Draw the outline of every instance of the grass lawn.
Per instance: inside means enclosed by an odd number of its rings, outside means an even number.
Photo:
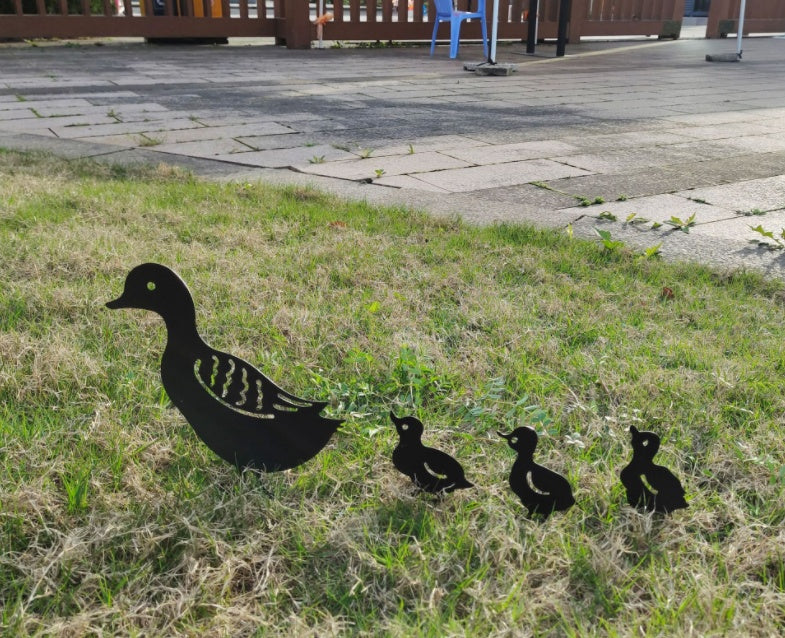
[[[130,169],[0,152],[0,635],[288,636],[350,634],[402,636],[771,636],[785,633],[785,442],[785,339],[782,285],[750,274],[720,274],[692,265],[677,265],[518,225],[475,228],[402,210],[350,204],[312,190],[201,182],[170,168]],[[150,260],[177,270],[194,293],[200,330],[210,345],[250,360],[282,387],[305,398],[330,400],[326,413],[346,422],[319,456],[292,471],[262,475],[240,474],[205,447],[164,394],[158,370],[166,332],[158,315],[140,310],[107,310],[103,304],[119,295],[129,269]],[[568,476],[578,503],[542,523],[532,521],[506,483],[515,455],[495,432],[530,423],[541,434],[536,460]],[[388,411],[422,418],[426,442],[456,455],[477,487],[438,498],[416,493],[389,459],[397,439]],[[643,514],[627,506],[618,474],[631,457],[629,426],[660,433],[663,443],[656,460],[682,479],[690,506],[667,517]]]

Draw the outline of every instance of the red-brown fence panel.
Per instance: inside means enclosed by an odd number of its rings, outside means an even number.
[[[747,0],[744,23],[744,33],[774,33],[785,32],[785,0]],[[706,37],[711,38],[724,37],[731,33],[735,34],[737,32],[740,7],[740,0],[713,0],[709,9]]]

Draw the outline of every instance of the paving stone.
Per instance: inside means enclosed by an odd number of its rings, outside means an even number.
[[[44,118],[37,117],[21,119],[0,121],[0,128],[19,132],[26,131],[32,132],[38,130],[52,130],[57,135],[61,137],[76,137],[76,135],[60,135],[59,131],[63,130],[72,132],[78,129],[83,130],[89,128],[94,124],[109,124],[116,123],[116,119],[105,116],[94,115],[90,116],[75,116]]]
[[[138,122],[118,122],[110,118],[105,118],[112,121],[104,124],[99,123],[83,126],[55,126],[56,121],[67,118],[56,118],[50,123],[50,127],[61,138],[85,138],[120,134],[152,132],[202,127],[199,123],[187,119],[157,120]]]
[[[753,242],[764,241],[772,246],[776,245],[773,241],[763,237],[760,233],[753,231],[752,227],[762,226],[764,230],[773,232],[775,236],[779,237],[785,227],[785,211],[778,211],[759,216],[736,216],[732,219],[703,225],[690,229],[691,233],[718,238],[749,241]]]
[[[586,175],[586,171],[548,160],[528,160],[496,165],[480,166],[441,171],[419,175],[419,179],[451,192],[462,192],[509,186],[537,181],[542,181],[577,175]]]
[[[502,202],[514,204],[541,211],[566,209],[575,204],[576,198],[567,194],[561,193],[527,183],[518,185],[486,189],[482,189],[482,196],[485,201],[492,202]]]
[[[549,141],[522,142],[511,144],[487,145],[483,147],[476,147],[460,149],[447,149],[443,151],[447,155],[463,160],[472,164],[483,165],[497,164],[530,159],[545,159],[567,154],[576,151],[576,147],[560,141]]]
[[[579,154],[556,156],[551,159],[593,172],[609,174],[626,172],[636,169],[653,166],[667,166],[688,161],[701,159],[699,155],[684,149],[677,149],[671,146],[649,148],[627,149],[619,151],[609,151],[605,153]]]
[[[681,143],[685,140],[683,135],[664,131],[632,131],[605,135],[573,136],[562,138],[562,142],[571,145],[577,149],[599,152],[629,148],[654,147]]]
[[[692,200],[687,197],[669,194],[664,194],[652,196],[629,199],[623,201],[609,201],[599,204],[587,206],[574,206],[562,211],[577,213],[581,211],[588,215],[597,216],[603,213],[609,213],[617,217],[618,221],[625,222],[633,213],[636,217],[662,223],[674,216],[684,220],[695,214],[695,224],[701,224],[737,218],[739,216],[731,209],[708,205]]]
[[[747,122],[741,123],[724,124],[715,126],[697,126],[682,128],[672,132],[691,138],[710,140],[740,137],[747,135],[755,135],[766,134],[770,132],[770,127],[760,123],[752,123]]]
[[[371,157],[366,159],[356,159],[348,161],[303,165],[298,167],[301,171],[326,176],[352,180],[371,179],[377,176],[377,171],[384,171],[384,176],[425,173],[469,166],[468,163],[437,152],[425,152],[398,156]]]
[[[777,133],[766,135],[753,135],[724,140],[721,142],[727,147],[753,153],[757,152],[766,153],[776,151],[785,151],[785,134],[781,131]]]
[[[157,144],[153,146],[157,152],[178,154],[187,156],[208,158],[223,155],[246,152],[250,150],[248,146],[229,138],[230,139],[218,139],[170,144]]]
[[[452,151],[456,149],[475,149],[479,147],[490,146],[485,142],[464,136],[452,135],[444,135],[442,136],[421,137],[417,139],[416,144],[411,144],[411,149],[416,153],[431,151],[440,151],[447,152],[446,154],[452,155]],[[396,144],[398,145],[384,146],[372,149],[372,157],[380,157],[390,155],[402,155],[409,154],[410,150],[410,144]]]
[[[383,176],[382,178],[373,180],[374,184],[404,189],[410,189],[434,192],[447,193],[448,191],[423,181],[414,176],[406,175],[395,175],[393,176]]]
[[[753,210],[769,211],[785,208],[785,174],[767,178],[750,180],[708,188],[697,188],[677,194],[684,196],[688,196],[694,199],[699,198],[709,203],[740,212],[749,212]]]
[[[345,151],[340,150],[328,145],[317,145],[310,147],[300,147],[288,149],[261,151],[253,151],[242,153],[234,153],[230,155],[220,155],[214,158],[253,166],[282,168],[293,166],[303,167],[310,166],[309,161],[315,158],[323,158],[325,162],[356,157]],[[323,166],[326,164],[314,164],[311,166]]]

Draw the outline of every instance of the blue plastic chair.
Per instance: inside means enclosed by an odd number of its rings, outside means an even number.
[[[450,22],[450,58],[456,58],[458,51],[461,21],[469,19],[479,18],[481,22],[481,27],[484,51],[485,58],[488,58],[487,41],[487,30],[485,12],[485,0],[478,0],[477,11],[458,11],[453,8],[452,0],[435,0],[436,14],[431,47],[431,56],[433,56],[435,45],[438,26],[442,22]]]

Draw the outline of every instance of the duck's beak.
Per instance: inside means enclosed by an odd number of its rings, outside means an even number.
[[[110,309],[117,309],[130,307],[127,301],[122,294],[120,297],[114,300],[108,302],[104,305]]]
[[[509,440],[511,436],[511,434],[505,434],[499,431],[497,431],[497,434],[501,437],[505,439]]]

